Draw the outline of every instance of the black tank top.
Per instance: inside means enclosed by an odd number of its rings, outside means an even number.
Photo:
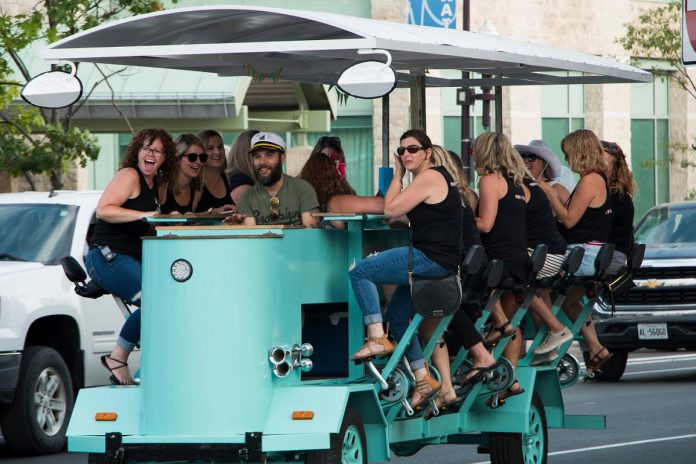
[[[189,185],[190,201],[189,199],[188,205],[180,205],[176,200],[175,196],[171,190],[167,190],[167,198],[165,202],[161,205],[161,214],[169,214],[173,212],[178,212],[182,214],[186,213],[193,212],[194,192],[192,186]]]
[[[527,248],[534,248],[540,244],[544,244],[548,246],[548,253],[553,254],[565,254],[566,248],[566,243],[563,237],[555,226],[555,222],[552,209],[546,195],[536,182],[531,179],[525,178],[524,182],[530,191],[530,199],[526,207],[527,229]]]
[[[123,223],[112,223],[97,219],[91,241],[92,246],[108,246],[113,252],[127,254],[141,261],[142,252],[141,237],[150,234],[151,226],[145,221],[135,221]],[[147,184],[143,175],[137,166],[133,167],[138,172],[140,187],[140,194],[136,197],[125,201],[121,206],[126,209],[145,212],[158,210],[159,205],[157,199],[157,186],[156,177],[151,189]]]
[[[604,181],[606,192],[606,200],[602,206],[594,208],[588,206],[577,224],[571,228],[566,228],[562,223],[557,223],[558,230],[564,237],[568,244],[579,244],[591,242],[607,242],[609,237],[612,225],[612,217],[611,198],[607,178],[603,173],[594,170],[585,174],[595,173],[600,175]],[[576,190],[574,190],[569,197],[568,203],[571,202]]]
[[[421,203],[406,214],[411,224],[413,239],[413,246],[425,254],[428,258],[455,273],[459,264],[460,244],[462,221],[461,211],[462,203],[458,188],[449,172],[442,166],[430,168],[442,174],[449,187],[447,196],[441,203],[433,204]]]
[[[204,184],[202,194],[196,209],[196,212],[204,212],[212,208],[217,208],[229,204],[233,204],[230,194],[231,190],[227,177],[224,173],[220,174],[225,186],[225,195],[219,198],[214,196],[207,188]]]
[[[501,259],[504,263],[505,268],[510,275],[519,281],[525,280],[528,260],[526,229],[526,203],[523,189],[514,184],[513,180],[506,176],[501,176],[507,182],[507,194],[499,200],[495,222],[490,232],[480,234],[483,244],[490,259]]]
[[[612,220],[612,224],[608,242],[615,244],[615,250],[628,255],[633,245],[633,225],[635,210],[631,197],[620,192],[611,192]]]
[[[468,250],[473,245],[482,245],[481,237],[476,226],[475,214],[472,208],[463,203],[462,238],[462,244],[463,250]]]

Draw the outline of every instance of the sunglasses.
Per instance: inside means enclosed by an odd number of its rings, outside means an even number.
[[[269,198],[270,208],[270,213],[269,218],[273,221],[277,220],[279,217],[279,213],[278,208],[280,203],[279,198],[275,197],[277,196],[273,196]]]
[[[398,156],[403,156],[405,152],[407,152],[411,154],[414,154],[421,150],[425,148],[426,147],[415,145],[410,145],[406,147],[398,147],[396,150]]]
[[[532,153],[520,153],[520,157],[521,156],[523,160],[530,162],[530,163],[536,161],[539,157],[536,155]]]
[[[198,159],[200,159],[201,164],[206,162],[208,158],[208,154],[204,153],[200,154],[192,153],[185,153],[187,154],[182,154],[181,157],[186,157],[190,163],[194,163]]]

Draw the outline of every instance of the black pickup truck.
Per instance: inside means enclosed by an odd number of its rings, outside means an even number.
[[[696,201],[662,204],[651,208],[638,223],[635,230],[636,241],[647,244],[643,265],[634,273],[635,287],[614,299],[614,312],[609,297],[600,298],[593,311],[593,317],[600,342],[613,352],[613,358],[604,366],[597,378],[601,380],[619,380],[624,373],[629,351],[642,348],[673,350],[682,348],[696,350]],[[585,361],[589,357],[584,350]]]

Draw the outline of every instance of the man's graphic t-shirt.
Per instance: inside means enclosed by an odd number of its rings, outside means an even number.
[[[258,183],[245,192],[241,200],[238,210],[243,215],[254,218],[259,225],[266,224],[302,225],[301,214],[315,209],[319,206],[316,193],[311,185],[307,182],[284,174],[284,184],[275,196],[279,201],[277,207],[272,208],[271,197],[262,184]],[[278,213],[276,217],[272,210]]]

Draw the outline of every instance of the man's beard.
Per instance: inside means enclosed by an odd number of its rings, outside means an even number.
[[[268,175],[264,177],[259,174],[259,169],[254,168],[254,173],[261,184],[265,186],[269,186],[274,184],[279,181],[282,175],[282,164],[278,163],[275,167],[273,167],[271,171]]]

